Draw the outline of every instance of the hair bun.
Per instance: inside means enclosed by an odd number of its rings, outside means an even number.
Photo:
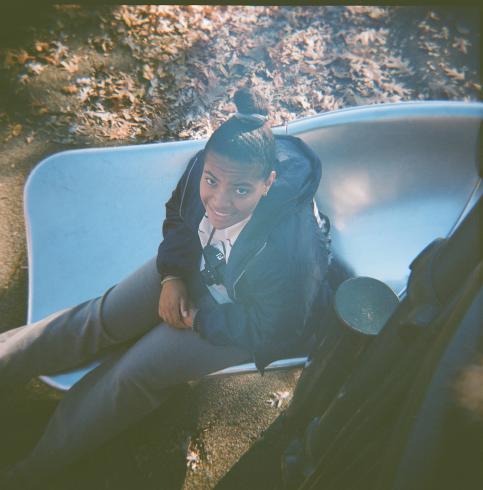
[[[268,104],[266,100],[262,94],[258,90],[251,88],[245,88],[238,89],[234,96],[234,101],[236,106],[239,113],[248,114],[259,114],[267,116],[269,112],[268,109]]]
[[[268,104],[265,98],[258,90],[251,88],[245,88],[238,89],[234,96],[234,101],[238,111],[234,116],[241,121],[249,123],[256,128],[264,125],[268,119]]]

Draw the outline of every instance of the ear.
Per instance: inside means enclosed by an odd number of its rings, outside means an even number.
[[[269,190],[276,178],[276,174],[275,170],[272,170],[265,182],[266,192],[267,194]]]

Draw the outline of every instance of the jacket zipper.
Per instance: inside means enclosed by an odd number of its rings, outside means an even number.
[[[236,287],[238,283],[245,273],[247,268],[251,261],[253,261],[265,248],[268,242],[264,242],[264,243],[261,247],[247,262],[244,268],[237,278],[236,279],[233,284],[233,296],[235,300],[237,299],[236,294]]]

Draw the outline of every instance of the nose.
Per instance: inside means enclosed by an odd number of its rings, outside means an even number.
[[[221,190],[216,190],[218,191],[214,193],[213,198],[213,203],[215,208],[219,211],[223,212],[223,210],[227,210],[231,209],[231,202],[230,197],[228,192]]]

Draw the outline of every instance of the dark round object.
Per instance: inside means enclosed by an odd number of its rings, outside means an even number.
[[[398,305],[399,299],[392,289],[382,282],[373,278],[367,277],[358,277],[348,279],[341,284],[337,290],[335,296],[335,310],[341,322],[353,330],[366,335],[377,335],[381,330]]]

